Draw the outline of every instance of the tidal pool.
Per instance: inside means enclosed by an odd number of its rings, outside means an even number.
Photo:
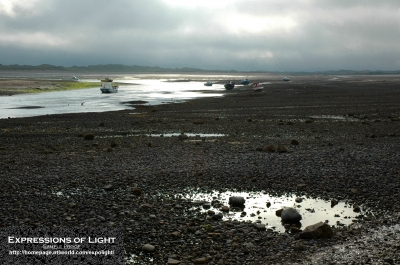
[[[353,205],[342,201],[331,207],[331,201],[305,196],[299,196],[291,195],[276,197],[263,192],[238,192],[232,191],[222,192],[214,191],[209,193],[205,193],[197,190],[187,190],[187,191],[177,195],[179,198],[193,201],[194,206],[191,210],[197,210],[203,212],[214,211],[216,214],[222,212],[224,221],[230,220],[249,221],[265,224],[267,229],[279,232],[286,232],[280,217],[276,216],[276,211],[285,207],[294,207],[302,216],[301,224],[301,229],[318,222],[326,222],[330,225],[341,226],[346,226],[351,224],[361,218],[367,212],[363,209],[359,212],[353,212]],[[240,196],[245,198],[245,206],[243,209],[231,208],[229,212],[223,212],[220,210],[222,206],[229,206],[229,196]]]

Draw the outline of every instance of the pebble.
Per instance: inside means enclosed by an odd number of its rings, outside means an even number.
[[[124,228],[126,255],[134,254],[145,264],[166,264],[169,257],[184,264],[191,264],[202,256],[209,264],[300,264],[306,262],[304,256],[317,260],[312,264],[330,264],[336,260],[350,264],[365,260],[371,255],[376,263],[395,263],[399,260],[398,247],[400,199],[398,177],[399,145],[399,92],[393,88],[393,82],[375,82],[370,86],[357,82],[357,92],[329,82],[329,89],[319,85],[325,82],[316,78],[314,93],[293,82],[290,89],[275,82],[273,89],[257,96],[238,89],[234,94],[221,98],[210,98],[179,104],[165,104],[158,106],[137,106],[140,115],[131,115],[132,110],[112,112],[58,115],[1,120],[0,166],[1,196],[0,226],[14,225],[59,227],[66,226],[115,226]],[[257,224],[225,219],[214,220],[211,216],[218,215],[209,206],[210,214],[200,212],[203,204],[193,205],[188,198],[174,196],[187,187],[194,187],[201,192],[234,190],[240,192],[263,190],[278,196],[293,193],[302,198],[313,197],[325,198],[330,202],[357,204],[361,210],[370,209],[373,214],[366,213],[349,228],[329,223],[334,229],[333,239],[312,242],[297,240],[298,233],[291,226],[289,233],[280,234],[268,225],[262,227],[267,220]],[[280,145],[293,146],[290,152],[279,154],[263,147]],[[344,119],[314,118],[309,124],[303,121],[320,114],[338,116]],[[203,140],[200,145],[194,145],[188,134],[199,134]],[[347,246],[345,257],[331,251],[337,246]],[[149,253],[141,248],[147,242],[158,248]],[[86,131],[92,131],[96,137],[89,141],[82,140]],[[223,137],[202,137],[205,133],[222,133]],[[156,131],[165,137],[146,137],[150,131]],[[118,135],[118,145],[111,148],[111,141]],[[343,96],[338,108],[336,91]],[[172,132],[184,132],[182,136],[167,136]],[[294,138],[301,144],[293,145],[290,140]],[[252,242],[252,246],[244,246],[242,242]],[[204,124],[192,124],[198,120],[203,120]],[[221,201],[218,210],[227,203]],[[251,117],[253,122],[242,122]],[[306,247],[297,246],[298,241]],[[286,106],[297,106],[294,110]],[[257,210],[247,212],[249,216]],[[289,119],[293,124],[287,127]],[[98,126],[102,122],[108,126]]]

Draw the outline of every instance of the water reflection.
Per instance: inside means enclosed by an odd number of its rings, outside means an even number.
[[[301,223],[295,225],[299,228],[302,227],[304,228],[318,222],[326,222],[330,225],[342,226],[351,224],[364,212],[358,213],[354,212],[352,206],[343,202],[339,202],[331,208],[331,202],[316,198],[312,198],[304,196],[298,197],[291,195],[277,197],[266,193],[244,192],[236,192],[232,191],[222,192],[215,191],[211,193],[206,193],[194,190],[189,190],[176,196],[186,199],[191,200],[195,205],[193,209],[203,212],[213,211],[216,213],[223,213],[223,220],[231,220],[248,221],[261,223],[266,225],[267,229],[271,229],[275,231],[285,232],[285,228],[280,217],[276,216],[276,211],[285,207],[293,207],[301,214],[302,218]],[[227,212],[222,212],[221,207],[228,206],[229,196],[240,196],[245,198],[245,206],[243,209],[237,208],[232,208]]]
[[[83,81],[96,82],[93,88],[76,90],[48,92],[33,94],[24,94],[0,97],[0,118],[37,116],[51,114],[113,111],[134,108],[130,105],[123,102],[136,101],[147,102],[146,105],[155,105],[170,102],[180,102],[194,98],[205,97],[217,97],[222,96],[224,89],[222,85],[210,87],[205,87],[202,82],[162,82],[166,80],[146,80],[116,79],[115,82],[124,83],[120,88],[118,93],[108,94],[102,94],[97,86],[98,80],[92,79],[85,80]],[[209,91],[214,93],[203,93]]]

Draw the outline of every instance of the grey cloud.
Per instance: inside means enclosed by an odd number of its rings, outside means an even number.
[[[169,6],[161,0],[117,0],[113,1],[99,0],[73,0],[69,1],[57,0],[39,0],[33,10],[15,9],[16,17],[0,16],[0,55],[2,64],[24,63],[35,64],[50,63],[60,65],[84,65],[102,63],[112,63],[156,65],[167,67],[194,67],[216,69],[287,71],[345,69],[353,69],[357,70],[370,69],[395,70],[400,68],[398,46],[400,38],[400,3],[396,1],[340,1],[336,0],[318,1],[291,1],[287,0],[273,1],[238,1],[223,9],[214,10],[201,7],[192,9]],[[254,30],[252,25],[245,26],[245,21],[240,20],[240,15],[249,15],[248,19],[259,18],[268,21],[275,18],[289,18],[296,24],[291,29]],[[44,43],[33,45],[23,40],[16,41],[12,36],[30,36],[29,33],[41,33],[57,40],[66,40],[57,45]],[[233,18],[225,26],[220,23],[226,14],[234,14]],[[237,31],[231,31],[225,27],[235,25],[239,25]]]

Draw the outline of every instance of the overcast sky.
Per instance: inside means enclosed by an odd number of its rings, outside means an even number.
[[[347,69],[356,70],[400,70],[400,0],[216,0],[15,0],[0,0],[0,64],[28,64],[32,65],[49,64],[68,66],[84,66],[96,64],[118,64],[169,67],[173,68],[192,67],[205,69],[249,71],[257,70],[268,71],[317,71]]]

